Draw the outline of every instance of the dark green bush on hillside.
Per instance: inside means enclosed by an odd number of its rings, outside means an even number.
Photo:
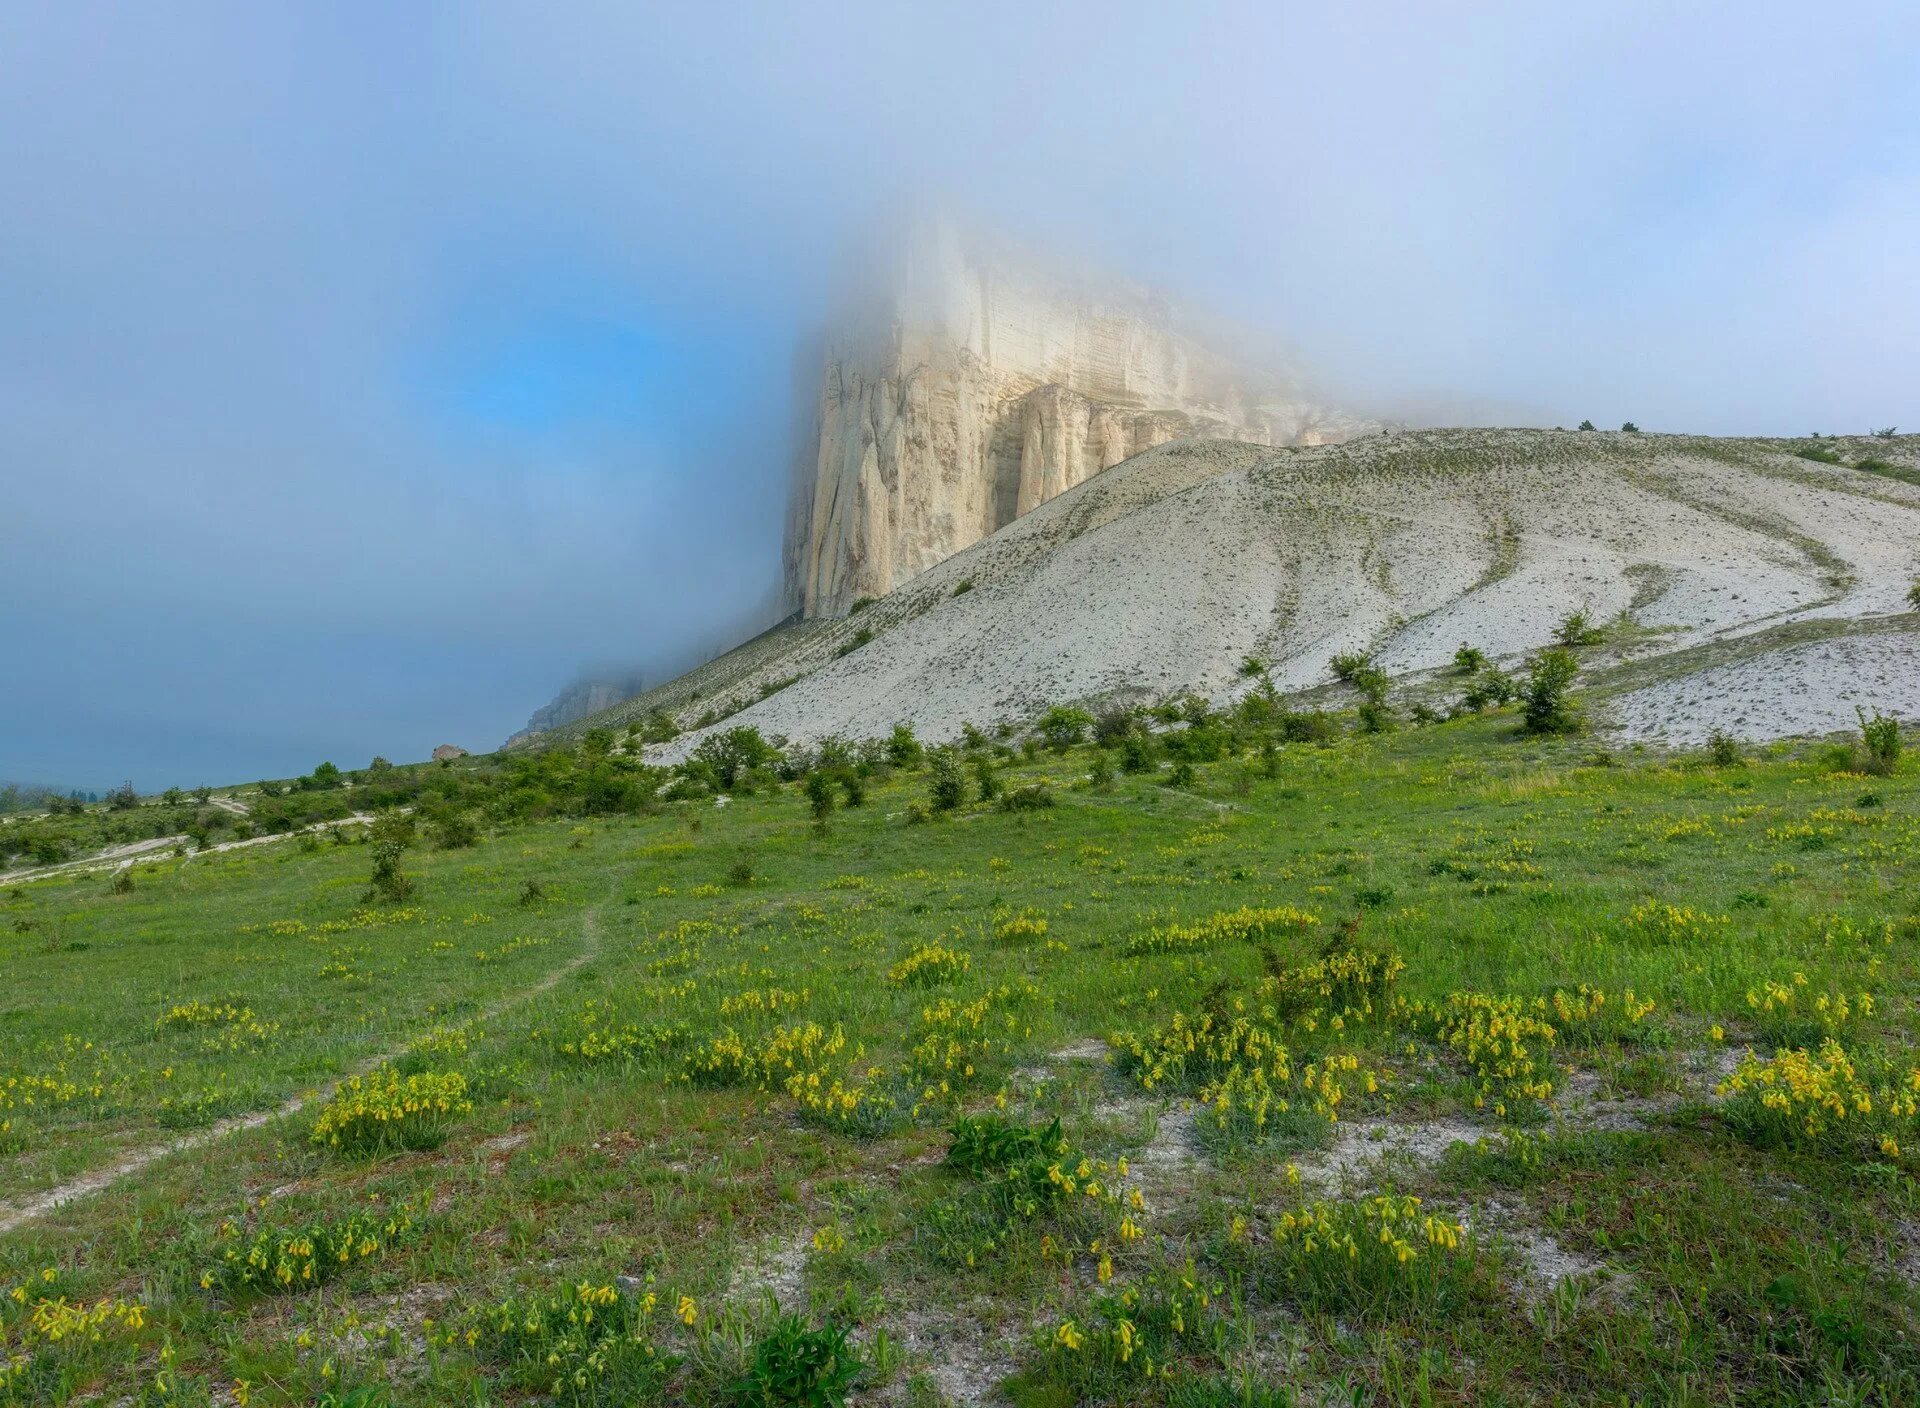
[[[1077,707],[1056,705],[1048,709],[1038,720],[1036,726],[1049,748],[1063,752],[1083,741],[1089,728],[1095,723],[1093,716],[1085,710]]]
[[[1861,707],[1855,706],[1861,732],[1861,765],[1863,771],[1884,776],[1894,772],[1903,749],[1897,718],[1880,715],[1877,710],[1870,719]]]
[[[1523,703],[1523,730],[1529,734],[1544,735],[1576,732],[1580,725],[1580,716],[1567,694],[1578,672],[1578,662],[1570,651],[1561,647],[1552,647],[1542,651],[1533,659],[1527,680],[1521,692]]]
[[[1598,643],[1605,639],[1605,631],[1593,624],[1585,610],[1575,610],[1563,618],[1555,629],[1555,640],[1558,645],[1569,648],[1575,648]]]
[[[966,780],[958,754],[952,747],[939,747],[930,753],[931,773],[929,787],[929,802],[936,812],[946,812],[958,809],[967,799]]]
[[[895,725],[886,744],[885,752],[887,760],[892,766],[905,769],[917,766],[925,754],[923,748],[910,724],[902,723]]]
[[[731,791],[748,771],[772,766],[780,760],[780,750],[765,740],[754,726],[739,726],[708,737],[694,750],[691,761],[711,769],[715,785],[721,791]]]
[[[1325,747],[1340,738],[1340,725],[1334,716],[1322,710],[1287,711],[1278,715],[1277,724],[1281,737],[1289,743],[1309,743]]]

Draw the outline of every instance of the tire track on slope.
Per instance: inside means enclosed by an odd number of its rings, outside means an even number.
[[[257,1129],[330,1098],[349,1077],[366,1074],[406,1054],[417,1034],[405,1042],[364,1058],[322,1086],[297,1094],[273,1108],[222,1120],[204,1130],[141,1147],[102,1168],[92,1170],[44,1192],[13,1204],[0,1204],[0,1235],[5,1235],[71,1203],[103,1191],[166,1158],[209,1146],[231,1135]],[[597,957],[600,951],[599,918],[604,900],[582,913],[580,952],[527,987],[495,999],[470,1020],[480,1023],[490,1022],[511,1009],[548,992]]]

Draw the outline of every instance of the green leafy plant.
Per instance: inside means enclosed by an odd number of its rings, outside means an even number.
[[[1472,675],[1485,668],[1488,663],[1487,657],[1481,650],[1463,642],[1456,651],[1454,657],[1454,666],[1456,673],[1463,675]]]
[[[752,1359],[743,1376],[729,1387],[730,1400],[741,1408],[844,1408],[849,1393],[865,1366],[849,1345],[849,1328],[838,1323],[811,1329],[803,1317],[792,1315],[779,1318],[755,1346]]]

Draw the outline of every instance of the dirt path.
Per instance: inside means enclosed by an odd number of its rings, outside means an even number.
[[[405,1054],[414,1037],[402,1044],[368,1056],[325,1085],[294,1096],[274,1108],[220,1121],[204,1130],[139,1148],[104,1167],[88,1172],[35,1196],[13,1203],[0,1203],[0,1236],[32,1222],[69,1203],[104,1190],[166,1157],[199,1149],[237,1133],[259,1128],[331,1097],[343,1081],[355,1075],[363,1075]],[[480,1023],[490,1022],[514,1007],[546,993],[594,959],[600,950],[599,915],[604,901],[582,913],[580,952],[528,987],[496,999],[470,1020]]]

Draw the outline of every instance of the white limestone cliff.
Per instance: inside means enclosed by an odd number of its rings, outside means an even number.
[[[1133,455],[1175,438],[1204,436],[1271,445],[1330,443],[1377,427],[1312,400],[1288,373],[1250,371],[1177,327],[1166,302],[1139,288],[1087,285],[1036,271],[1029,263],[965,240],[950,226],[932,224],[915,232],[891,273],[826,346],[811,453],[802,458],[788,522],[786,577],[790,603],[810,616],[840,614],[861,597],[879,597],[1052,497]]]

